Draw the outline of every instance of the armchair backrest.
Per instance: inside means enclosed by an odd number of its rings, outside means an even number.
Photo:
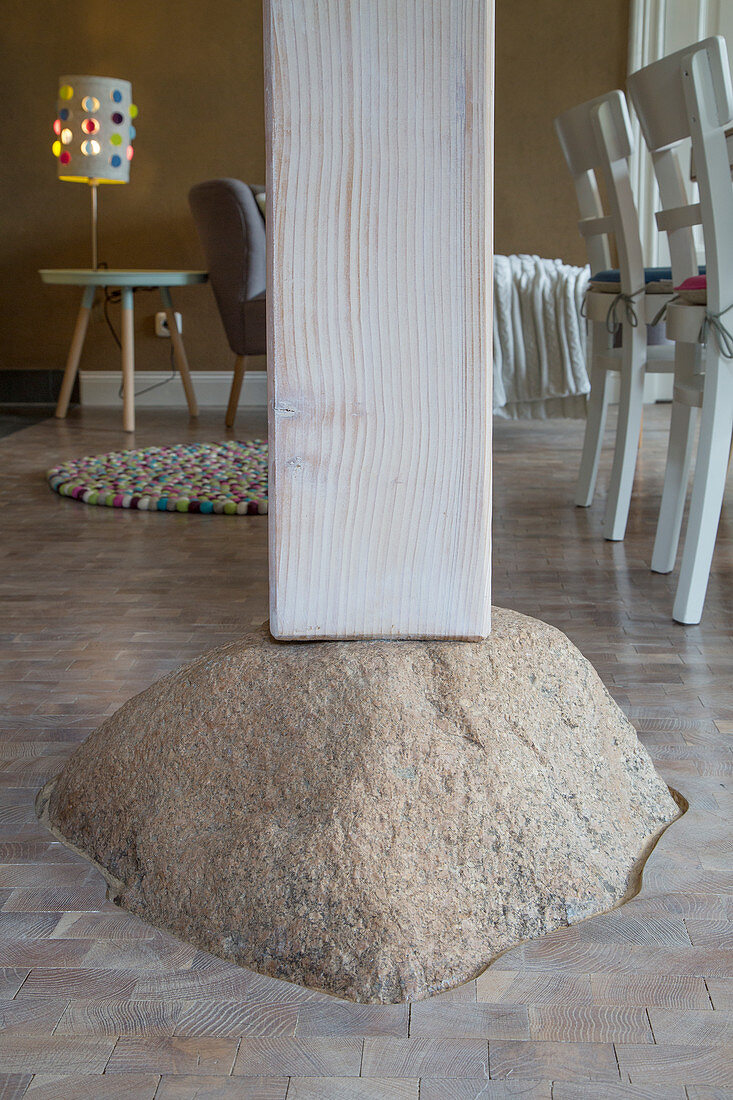
[[[570,109],[555,119],[555,128],[574,182],[580,215],[579,229],[585,240],[592,274],[610,267],[610,236],[614,237],[618,253],[621,291],[634,293],[644,286],[644,271],[637,213],[632,191],[629,169],[629,159],[634,146],[628,110],[623,92],[615,90]],[[598,178],[604,185],[608,210],[604,212]]]
[[[247,184],[235,179],[214,179],[195,185],[189,192],[189,203],[205,255],[211,284],[229,343],[235,354],[247,354],[244,303],[263,294],[266,288],[266,266],[265,221],[255,198],[264,188]]]

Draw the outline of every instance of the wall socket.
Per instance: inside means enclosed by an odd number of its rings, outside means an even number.
[[[155,316],[155,335],[159,337],[170,338],[171,334],[169,328],[166,313],[163,311],[158,311]],[[175,312],[176,324],[180,334],[182,331],[182,316],[179,312]]]

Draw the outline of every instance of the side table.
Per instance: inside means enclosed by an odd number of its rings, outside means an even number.
[[[80,286],[84,288],[55,414],[59,419],[66,416],[71,393],[77,372],[91,311],[98,288],[113,288],[121,290],[121,345],[123,392],[123,429],[131,433],[135,426],[134,393],[134,332],[133,293],[135,288],[159,288],[170,331],[175,359],[181,377],[191,417],[197,417],[198,410],[183,341],[176,325],[170,287],[206,283],[208,276],[205,271],[79,269],[42,269],[39,274],[45,283]]]

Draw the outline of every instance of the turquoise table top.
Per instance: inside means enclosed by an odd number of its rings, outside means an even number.
[[[139,270],[127,269],[43,269],[39,272],[44,283],[86,286],[141,287],[171,287],[206,283],[209,274],[204,271],[162,270],[143,269]]]

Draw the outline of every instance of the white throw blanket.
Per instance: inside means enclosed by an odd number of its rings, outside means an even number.
[[[495,415],[506,418],[582,417],[586,415],[586,396],[590,388],[585,356],[586,348],[585,322],[580,312],[589,277],[589,270],[532,255],[494,256],[494,299],[493,406]]]

